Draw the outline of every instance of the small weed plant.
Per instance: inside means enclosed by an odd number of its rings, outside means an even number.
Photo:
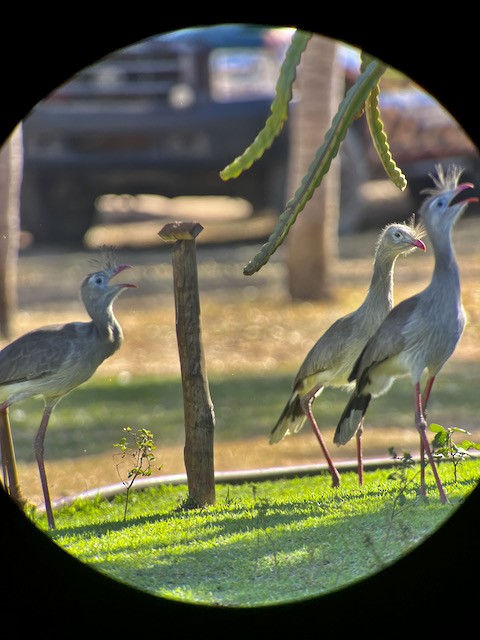
[[[460,434],[471,435],[467,430],[457,427],[450,427],[446,428],[436,423],[432,423],[429,428],[435,435],[432,443],[433,455],[437,458],[452,462],[454,474],[454,482],[457,483],[458,479],[457,469],[460,463],[468,457],[473,457],[469,450],[480,450],[480,444],[474,442],[465,438],[460,444],[454,443],[454,434]],[[414,466],[414,461],[410,453],[404,452],[402,457],[400,458],[394,448],[392,447],[388,449],[390,457],[399,462],[397,468],[389,475],[389,479],[399,481],[399,490],[396,499],[396,503],[400,506],[404,504],[406,499],[406,491],[413,478],[409,477],[408,470]]]
[[[130,491],[136,479],[140,476],[145,477],[150,476],[152,472],[152,468],[160,469],[161,467],[154,467],[155,458],[154,451],[156,447],[153,440],[153,435],[150,430],[142,428],[134,431],[129,427],[125,427],[123,430],[127,435],[121,438],[120,442],[113,444],[120,449],[120,453],[114,455],[114,457],[120,456],[121,460],[116,462],[117,472],[122,482],[126,488],[126,497],[123,520],[126,521]],[[134,464],[127,471],[127,480],[123,479],[118,468],[128,457]]]
[[[409,452],[404,452],[401,458],[399,457],[396,451],[393,447],[390,447],[388,451],[391,458],[398,461],[398,464],[395,470],[388,477],[388,479],[398,481],[399,487],[394,502],[395,502],[394,507],[404,505],[406,501],[406,494],[410,483],[412,482],[413,478],[409,476],[408,471],[416,464]]]
[[[472,435],[464,429],[456,427],[450,427],[446,428],[433,422],[430,426],[431,431],[435,433],[433,444],[433,452],[436,457],[451,461],[453,465],[455,484],[457,481],[457,471],[458,465],[468,456],[472,456],[469,452],[470,449],[480,450],[480,444],[465,439],[458,445],[453,441],[454,434],[460,433],[467,435]]]
[[[387,510],[386,526],[384,538],[384,549],[379,549],[370,533],[364,536],[364,544],[369,550],[379,570],[384,564],[383,558],[387,547],[393,535],[401,536],[406,540],[410,537],[409,525],[402,519],[398,520],[398,516],[407,510],[413,508],[420,499],[425,500],[418,493],[415,500],[408,502],[408,495],[411,491],[412,483],[418,475],[419,471],[415,469],[415,461],[409,452],[405,452],[400,457],[394,448],[390,447],[388,451],[391,458],[396,461],[396,468],[388,475],[388,479],[397,482],[397,488],[393,494],[393,500]],[[458,485],[458,466],[469,457],[473,457],[469,450],[475,449],[480,451],[480,445],[465,438],[460,444],[454,443],[454,436],[458,434],[471,435],[467,430],[456,427],[445,428],[437,423],[431,423],[430,430],[435,434],[432,444],[433,454],[438,458],[451,463],[453,467],[454,483]]]

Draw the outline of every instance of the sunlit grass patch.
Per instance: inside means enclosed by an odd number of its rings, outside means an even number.
[[[441,506],[431,472],[427,472],[428,500],[422,500],[417,497],[418,466],[408,470],[408,486],[403,503],[397,499],[404,480],[390,478],[392,470],[384,469],[367,473],[364,486],[359,488],[356,473],[342,473],[342,487],[332,490],[329,475],[284,480],[217,486],[217,505],[188,511],[182,508],[187,492],[186,486],[161,486],[133,492],[126,522],[123,518],[124,494],[111,499],[82,500],[60,510],[56,516],[57,530],[50,534],[58,544],[80,560],[115,579],[157,596],[202,604],[245,607],[286,602],[317,596],[361,580],[389,565],[428,537],[452,514],[477,483],[480,476],[480,460],[465,460],[459,467],[455,484],[450,462],[439,464],[440,472],[450,500],[449,504]],[[36,521],[46,528],[43,516]]]

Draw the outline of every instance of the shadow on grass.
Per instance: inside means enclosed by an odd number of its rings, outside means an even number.
[[[53,415],[47,433],[45,446],[47,459],[75,458],[85,453],[98,454],[113,450],[113,446],[122,436],[124,427],[151,429],[158,448],[162,446],[181,445],[184,441],[183,393],[180,380],[175,378],[149,378],[135,378],[127,384],[119,384],[118,380],[95,379],[74,391],[60,402]],[[288,373],[274,375],[270,373],[263,375],[233,374],[221,378],[213,377],[209,384],[216,417],[216,439],[224,441],[268,436],[289,397],[293,376]],[[433,391],[429,409],[429,419],[444,425],[480,430],[478,423],[478,391],[477,386],[478,366],[471,363],[451,363],[449,372],[439,376]],[[367,414],[366,431],[370,432],[377,426],[397,426],[414,430],[412,406],[412,389],[408,378],[397,381],[388,394],[373,401]],[[38,400],[29,400],[12,407],[10,415],[18,461],[34,462],[33,443],[42,412],[42,403]],[[335,426],[348,398],[346,393],[337,389],[327,389],[314,404],[314,410],[320,429]]]
[[[256,606],[294,601],[327,593],[377,572],[398,559],[427,537],[455,511],[454,505],[442,505],[435,499],[424,501],[411,496],[403,507],[395,506],[398,484],[392,481],[389,486],[352,487],[336,491],[327,486],[328,479],[319,477],[309,481],[307,491],[297,481],[289,484],[302,495],[281,500],[276,493],[270,498],[271,483],[265,483],[255,495],[243,501],[234,498],[213,509],[186,511],[178,510],[174,502],[181,491],[157,493],[153,489],[138,493],[147,497],[146,504],[132,505],[132,512],[142,509],[151,515],[132,515],[124,524],[118,516],[122,508],[119,497],[115,502],[117,516],[110,514],[112,521],[64,528],[52,534],[54,541],[91,567],[129,585],[158,596],[205,604],[217,604],[223,606]],[[171,508],[166,510],[161,498],[166,496]],[[101,512],[107,507],[106,501],[97,505]],[[151,511],[152,499],[157,505],[157,513]]]

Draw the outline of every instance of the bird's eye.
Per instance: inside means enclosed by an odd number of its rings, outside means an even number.
[[[396,231],[394,235],[395,237],[396,238],[400,238],[401,236],[401,234],[398,230],[397,233]]]
[[[444,202],[443,198],[440,198],[436,200],[436,207],[439,209],[443,207],[444,206]]]
[[[103,277],[99,275],[98,274],[95,278],[95,284],[99,285],[103,284]]]

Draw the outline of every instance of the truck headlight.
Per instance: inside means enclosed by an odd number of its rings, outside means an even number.
[[[279,72],[279,63],[272,51],[255,48],[218,48],[211,52],[209,58],[210,90],[212,101],[223,102],[270,98],[274,97],[276,84]]]

